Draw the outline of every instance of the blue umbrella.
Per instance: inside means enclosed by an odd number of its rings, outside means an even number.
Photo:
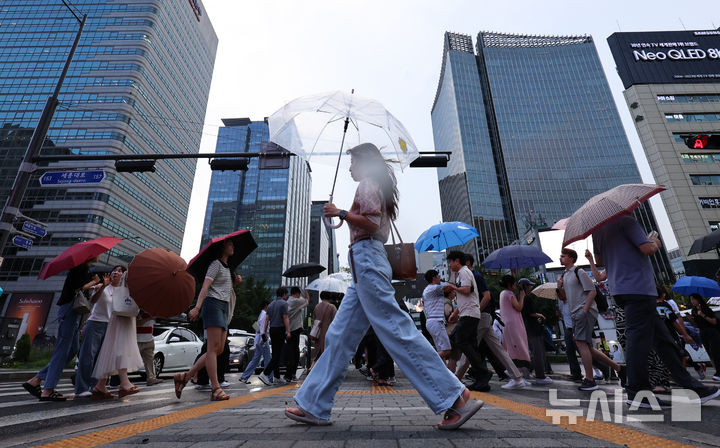
[[[514,245],[501,248],[494,251],[484,260],[482,264],[487,267],[493,269],[515,269],[540,266],[553,261],[552,259],[535,246],[523,245]]]
[[[686,276],[679,279],[672,288],[673,291],[686,295],[696,293],[705,298],[708,297],[713,297],[720,296],[720,286],[718,286],[717,282],[708,278],[699,276]]]
[[[461,245],[480,235],[473,226],[462,222],[444,222],[431,227],[422,233],[415,244],[415,248],[418,252],[431,251],[440,251],[452,247]]]

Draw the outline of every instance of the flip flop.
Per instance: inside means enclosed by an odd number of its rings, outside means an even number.
[[[41,396],[39,397],[39,401],[46,401],[59,402],[66,401],[67,399],[68,398],[54,391],[50,395],[46,396]]]
[[[484,404],[484,402],[479,400],[469,399],[471,400],[466,401],[464,406],[458,409],[450,408],[445,412],[444,421],[449,419],[454,414],[459,416],[459,418],[456,422],[449,424],[438,424],[437,427],[442,430],[453,430],[458,428],[470,419]]]
[[[138,393],[140,390],[137,386],[133,386],[129,389],[125,389],[119,388],[118,391],[118,398],[122,398],[126,396]]]
[[[326,426],[331,425],[330,420],[322,419],[318,418],[309,413],[298,406],[297,409],[301,411],[305,415],[301,416],[293,413],[286,409],[285,414],[286,417],[292,420],[312,426]]]
[[[33,396],[37,398],[41,397],[42,390],[41,386],[38,385],[34,386],[27,382],[24,382],[22,385],[25,390]]]
[[[180,400],[182,392],[188,381],[186,373],[178,373],[173,376],[174,381],[174,385],[175,393],[176,397]]]
[[[108,391],[101,391],[96,389],[92,389],[91,392],[91,398],[94,400],[103,400],[116,398],[116,395],[113,394]]]

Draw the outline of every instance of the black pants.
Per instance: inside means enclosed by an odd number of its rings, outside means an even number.
[[[229,363],[230,350],[229,347],[229,341],[226,339],[223,352],[217,356],[217,370],[218,380],[221,384],[225,379],[224,374],[226,373]],[[205,385],[209,384],[209,377],[206,369],[204,366],[197,374],[197,385]],[[198,357],[201,356],[207,352],[207,342],[205,342]]]
[[[287,340],[287,344],[285,349],[287,353],[287,366],[285,376],[285,378],[289,380],[294,377],[297,371],[299,360],[300,351],[299,348],[300,335],[304,330],[300,328],[291,332],[291,337]]]
[[[577,349],[574,338],[572,328],[566,327],[564,336],[566,356],[570,367],[571,376],[577,378],[581,378],[583,377],[577,356]]]
[[[480,343],[478,348],[480,355],[487,359],[500,379],[506,378],[509,376],[503,372],[505,372],[506,368],[490,349],[484,339]]]
[[[394,376],[394,363],[391,357],[382,344],[379,339],[375,338],[376,344],[376,362],[371,368],[377,375],[379,379],[386,380]]]
[[[492,374],[487,368],[483,359],[478,350],[477,333],[477,329],[479,322],[478,318],[467,316],[462,316],[458,321],[454,334],[456,346],[468,359],[473,369],[476,376],[476,383],[482,385],[487,385]]]
[[[267,365],[263,372],[266,376],[274,371],[279,378],[279,370],[280,362],[284,346],[286,341],[285,337],[286,333],[285,327],[271,327],[269,331],[271,342],[271,346],[272,356],[270,361]]]
[[[683,366],[679,350],[673,340],[667,327],[656,313],[656,297],[643,295],[619,295],[614,298],[624,305],[626,321],[626,346],[627,386],[628,397],[632,399],[638,391],[651,389],[649,378],[648,364],[647,360],[651,349],[654,348],[662,361],[671,373],[673,378],[681,387],[691,389],[703,387],[702,383],[694,379]]]
[[[529,346],[531,353],[531,357],[533,368],[535,372],[535,377],[538,379],[545,379],[546,357],[544,338],[542,334],[533,335],[529,334],[527,336]]]

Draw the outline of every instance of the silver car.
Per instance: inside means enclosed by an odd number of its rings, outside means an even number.
[[[203,342],[195,333],[188,329],[180,327],[155,327],[153,331],[155,345],[154,364],[156,375],[160,375],[161,372],[176,372],[189,370],[200,353]],[[139,371],[143,374],[145,370],[143,366]]]

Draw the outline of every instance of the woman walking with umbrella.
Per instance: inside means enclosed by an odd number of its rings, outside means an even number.
[[[227,335],[228,317],[232,312],[229,305],[233,294],[233,284],[241,280],[232,272],[228,264],[228,259],[233,256],[235,249],[232,239],[226,239],[222,244],[220,257],[210,264],[205,275],[203,285],[194,308],[190,310],[189,316],[191,321],[197,320],[198,315],[202,317],[204,328],[207,334],[207,352],[200,357],[188,372],[175,374],[174,379],[176,397],[180,398],[183,390],[189,379],[195,376],[200,369],[206,368],[212,388],[211,401],[229,400],[229,396],[222,389],[218,381],[217,368],[217,356],[223,352]]]
[[[693,307],[691,313],[694,322],[700,333],[701,338],[716,370],[713,380],[720,381],[720,332],[718,329],[718,319],[703,297],[696,293],[690,295],[690,300]]]
[[[397,305],[391,283],[391,269],[383,244],[388,238],[392,222],[397,216],[398,209],[396,184],[394,174],[376,146],[365,143],[350,149],[351,160],[350,171],[353,179],[359,182],[352,207],[349,211],[341,210],[331,203],[325,204],[324,217],[338,217],[349,224],[351,245],[349,256],[353,277],[353,281],[327,333],[328,340],[324,352],[295,396],[297,407],[287,408],[284,413],[290,419],[312,425],[328,425],[334,396],[344,377],[347,365],[366,330],[372,325],[379,339],[434,412],[445,412],[444,420],[437,426],[442,429],[456,429],[478,411],[483,402],[471,400],[469,391],[455,378],[411,320]]]

